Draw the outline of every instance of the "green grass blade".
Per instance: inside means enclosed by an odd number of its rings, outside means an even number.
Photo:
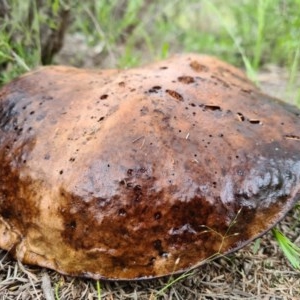
[[[102,299],[101,292],[101,284],[99,280],[97,280],[96,284],[97,290],[97,294],[98,300],[101,300]]]
[[[56,300],[60,300],[59,294],[59,290],[60,284],[58,283],[56,283],[55,288],[55,298]]]
[[[264,32],[265,34],[265,25],[266,13],[268,9],[269,0],[260,0],[258,1],[257,10],[257,25],[258,23],[257,36],[255,46],[254,55],[254,59],[253,66],[255,70],[257,70],[259,66],[262,54],[262,50],[264,42],[265,37]]]
[[[256,73],[247,56],[246,55],[244,50],[240,44],[240,43],[235,35],[233,30],[223,17],[216,5],[215,5],[210,1],[206,0],[207,5],[214,11],[217,17],[221,22],[226,31],[233,41],[236,48],[237,49],[241,56],[246,69],[247,73],[251,80],[255,81],[256,83],[257,79]]]
[[[275,228],[272,231],[282,250],[286,257],[294,268],[300,270],[300,248],[287,238],[282,232]]]
[[[173,277],[171,277],[169,282],[161,289],[156,293],[156,297],[160,296],[161,295],[168,289],[172,286],[179,281],[180,281],[192,275],[193,273],[193,271],[187,273],[185,273],[178,277],[174,279],[171,278]]]
[[[17,53],[12,50],[11,52],[13,57],[18,65],[24,69],[26,71],[30,71],[30,68],[29,67],[25,62],[22,57],[17,54]]]
[[[292,65],[290,70],[290,74],[289,79],[287,90],[288,94],[292,89],[294,87],[295,89],[295,83],[297,79],[299,67],[300,53],[300,41],[295,51],[293,60]],[[295,104],[299,106],[300,104],[300,97],[298,96],[297,95],[293,102]],[[300,93],[300,88],[299,91]]]

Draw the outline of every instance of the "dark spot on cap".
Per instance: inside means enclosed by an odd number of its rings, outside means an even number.
[[[166,90],[166,91],[169,95],[177,100],[182,101],[184,100],[183,96],[181,95],[177,92],[173,90]]]
[[[186,84],[190,84],[194,82],[194,78],[190,76],[180,76],[179,78],[178,76],[178,81]]]
[[[157,220],[161,219],[161,213],[160,212],[156,212],[154,215],[154,219]]]
[[[209,71],[208,67],[196,61],[192,61],[190,64],[190,66],[194,71],[199,72],[207,72]]]

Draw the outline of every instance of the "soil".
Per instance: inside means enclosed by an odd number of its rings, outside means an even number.
[[[101,282],[101,299],[136,299],[140,300],[169,299],[180,299],[184,300],[193,299],[262,299],[283,300],[288,299],[293,300],[300,299],[300,271],[294,270],[281,251],[271,232],[246,247],[228,256],[220,258],[204,265],[185,278],[169,286],[170,279],[164,279],[134,282]],[[44,299],[48,300],[59,299],[99,299],[96,286],[97,282],[93,280],[75,278],[64,276],[53,271],[38,267],[26,266],[10,258],[6,251],[0,251],[0,299]],[[91,68],[110,67],[116,66],[116,58],[112,55],[103,56],[103,45],[100,44],[93,48],[89,47],[83,37],[75,34],[66,38],[65,46],[55,59],[55,63],[72,65]],[[300,80],[293,84],[293,88],[289,89],[289,78],[288,73],[285,69],[275,66],[267,66],[258,75],[258,82],[263,91],[276,97],[281,98],[293,103],[300,90]],[[300,206],[298,204],[277,227],[300,247]]]

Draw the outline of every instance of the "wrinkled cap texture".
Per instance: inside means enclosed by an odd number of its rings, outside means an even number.
[[[217,255],[228,253],[240,248],[267,231],[283,217],[300,196],[300,110],[263,94],[237,69],[212,57],[186,53],[140,68],[125,70],[86,70],[60,66],[44,67],[22,76],[0,89],[0,246],[24,263],[43,266],[69,275],[116,280],[146,279],[182,272],[198,266]]]

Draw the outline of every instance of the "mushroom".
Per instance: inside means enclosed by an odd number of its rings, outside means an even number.
[[[300,110],[262,93],[237,69],[213,57],[188,53],[140,68],[125,70],[85,70],[61,66],[43,67],[22,76],[1,88],[0,97],[0,246],[24,263],[46,267],[68,275],[113,280],[132,280],[158,277],[183,272],[201,265],[209,259],[235,251],[265,233],[284,217],[300,196]]]

